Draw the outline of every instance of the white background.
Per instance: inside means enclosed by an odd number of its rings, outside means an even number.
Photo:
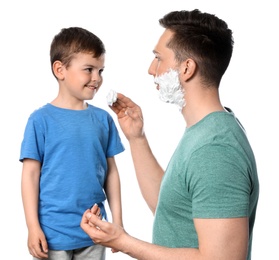
[[[1,207],[0,230],[2,257],[6,254],[6,259],[31,259],[27,247],[27,233],[20,194],[21,164],[18,160],[20,147],[24,129],[29,114],[35,109],[54,99],[57,93],[58,87],[51,73],[49,58],[49,47],[53,37],[61,28],[73,26],[83,27],[93,32],[103,40],[107,51],[103,85],[94,100],[89,102],[112,112],[106,105],[106,95],[110,89],[124,93],[142,106],[145,120],[145,129],[154,153],[161,164],[165,167],[185,127],[183,119],[175,106],[159,101],[152,77],[146,72],[153,57],[152,51],[162,30],[157,20],[170,11],[184,9],[191,10],[197,8],[203,11],[213,13],[226,21],[234,33],[235,44],[233,56],[230,66],[223,79],[220,87],[222,103],[232,109],[245,127],[256,156],[261,189],[256,222],[254,231],[253,260],[274,259],[278,257],[277,251],[278,243],[278,192],[278,117],[275,106],[278,92],[278,28],[279,22],[276,1],[224,1],[220,0],[188,1],[184,0],[158,1],[100,0],[66,1],[29,1],[12,0],[0,2],[0,21],[1,31],[0,50],[1,100],[0,104],[1,122],[0,149],[1,156],[0,171],[0,191]],[[121,132],[122,139],[127,150],[116,158],[122,181],[123,213],[125,228],[130,234],[147,241],[151,241],[152,222],[153,218],[140,193],[135,176],[127,141]],[[112,254],[108,251],[108,259],[129,259],[122,253]]]

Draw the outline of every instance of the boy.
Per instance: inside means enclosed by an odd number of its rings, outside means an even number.
[[[115,124],[108,112],[89,104],[84,100],[92,100],[102,84],[105,58],[105,47],[101,40],[94,34],[82,28],[71,27],[62,29],[53,39],[50,50],[52,72],[58,82],[59,88],[57,97],[51,102],[34,111],[30,116],[27,123],[21,147],[20,160],[23,164],[22,177],[22,197],[28,231],[28,246],[30,254],[36,259],[46,258],[50,260],[91,259],[105,259],[105,247],[94,244],[87,234],[80,227],[80,218],[85,209],[97,204],[98,211],[94,212],[102,218],[107,219],[104,203],[107,197],[113,222],[122,226],[122,218],[120,180],[114,156],[124,150]]]

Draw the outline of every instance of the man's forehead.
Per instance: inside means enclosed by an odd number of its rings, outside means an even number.
[[[172,37],[173,36],[173,32],[168,29],[166,29],[161,35],[158,40],[155,50],[156,50],[161,47],[162,49],[163,47],[166,48],[167,46],[167,45]]]
[[[165,30],[159,39],[156,46],[155,47],[153,51],[154,55],[159,56],[166,56],[170,58],[175,56],[173,50],[168,47],[168,44],[173,34],[171,31],[167,30]]]

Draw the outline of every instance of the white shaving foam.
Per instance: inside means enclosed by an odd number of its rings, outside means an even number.
[[[112,106],[115,101],[116,103],[117,97],[117,92],[113,90],[110,90],[106,97],[107,101],[107,104],[110,106]]]
[[[184,92],[180,83],[179,78],[179,72],[176,70],[170,69],[169,71],[161,75],[154,78],[154,82],[159,85],[159,98],[164,102],[174,104],[178,106],[180,113],[182,109],[186,104],[184,97]]]

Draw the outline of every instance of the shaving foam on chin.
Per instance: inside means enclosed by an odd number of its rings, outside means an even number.
[[[174,104],[178,106],[180,113],[182,109],[186,104],[184,97],[184,93],[181,85],[179,79],[179,72],[176,70],[170,69],[169,71],[161,75],[154,78],[154,82],[159,85],[159,98],[164,102]]]

